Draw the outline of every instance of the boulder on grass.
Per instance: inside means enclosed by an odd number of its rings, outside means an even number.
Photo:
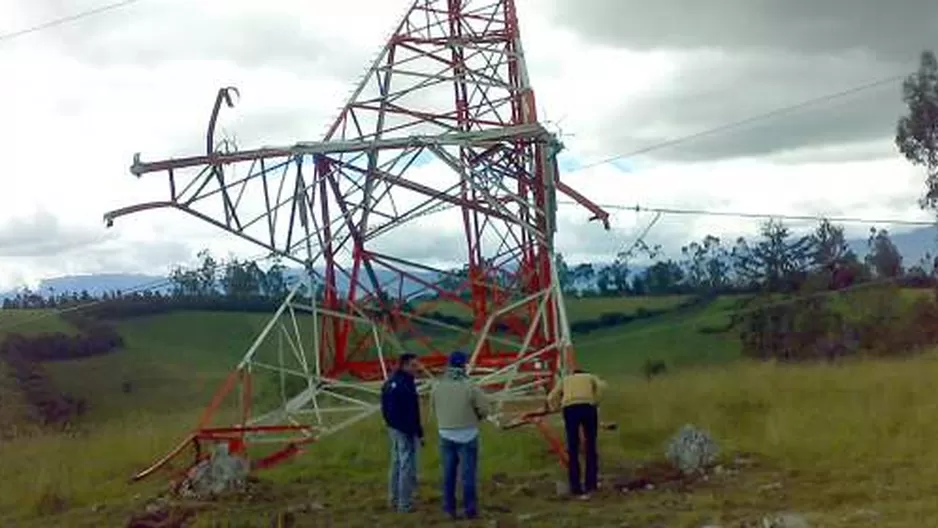
[[[708,433],[689,424],[682,427],[669,443],[666,453],[667,460],[685,474],[691,474],[703,471],[715,462],[720,448]]]

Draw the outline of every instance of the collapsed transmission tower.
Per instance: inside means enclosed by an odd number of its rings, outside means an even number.
[[[608,214],[559,180],[556,158],[562,145],[538,123],[534,94],[526,70],[514,0],[416,0],[321,141],[237,151],[216,147],[213,129],[223,103],[232,107],[231,88],[220,89],[209,121],[205,154],[149,163],[135,156],[132,174],[165,173],[169,186],[168,199],[122,208],[104,215],[110,226],[116,217],[156,208],[176,208],[304,267],[310,280],[298,282],[215,396],[194,431],[177,449],[137,476],[147,476],[193,444],[198,462],[207,456],[203,444],[222,443],[231,451],[247,455],[254,469],[276,463],[297,452],[301,446],[371,416],[377,410],[380,384],[390,371],[389,359],[405,351],[417,353],[430,372],[443,366],[448,352],[459,347],[470,351],[469,375],[490,393],[502,419],[522,409],[524,401],[539,400],[572,360],[571,340],[553,260],[557,192],[575,199],[608,228]],[[467,265],[458,273],[392,254],[396,243],[418,249],[430,233],[461,224]],[[248,452],[265,442],[275,444],[262,458]]]

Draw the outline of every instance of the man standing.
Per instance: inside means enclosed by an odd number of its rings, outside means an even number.
[[[568,471],[569,487],[571,494],[587,499],[597,489],[598,469],[597,437],[598,431],[598,404],[606,383],[596,376],[577,369],[573,375],[564,377],[549,394],[547,400],[548,408],[552,410],[562,407],[568,456]],[[581,432],[585,443],[585,487],[580,477],[580,463],[579,459]]]
[[[410,512],[412,508],[411,499],[416,483],[416,462],[417,442],[423,443],[423,432],[420,415],[419,398],[416,387],[415,377],[418,366],[416,354],[406,353],[400,356],[398,367],[382,386],[381,403],[382,413],[389,432],[391,449],[389,477],[389,498],[391,506],[399,512]]]
[[[443,479],[442,489],[443,509],[452,518],[457,518],[456,507],[456,490],[457,474],[461,473],[463,493],[463,506],[467,518],[476,518],[478,514],[477,493],[478,439],[480,421],[488,417],[491,411],[491,403],[481,389],[470,382],[465,369],[468,357],[462,351],[455,351],[449,356],[447,369],[443,377],[437,381],[431,392],[431,405],[438,422]]]

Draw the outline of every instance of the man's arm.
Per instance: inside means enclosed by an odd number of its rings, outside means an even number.
[[[419,395],[415,381],[411,380],[410,383],[409,391],[411,415],[413,420],[413,427],[415,435],[422,440],[424,434],[421,421]]]
[[[381,410],[383,419],[387,425],[391,425],[392,399],[393,395],[390,390],[389,381],[386,381],[383,385],[381,391]]]
[[[473,405],[480,420],[484,420],[491,414],[492,408],[492,403],[489,397],[477,386],[473,385],[472,392]]]
[[[558,379],[554,387],[550,392],[547,397],[547,404],[548,410],[556,410],[560,405],[562,399],[563,393],[563,388],[562,379]]]
[[[593,375],[594,393],[594,397],[597,404],[600,400],[604,392],[607,387],[607,383],[603,380],[597,376]]]

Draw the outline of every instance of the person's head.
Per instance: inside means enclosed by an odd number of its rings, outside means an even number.
[[[456,350],[449,355],[448,362],[448,367],[456,369],[464,369],[468,361],[468,356],[463,352],[459,350]]]
[[[417,355],[412,353],[403,353],[399,358],[398,363],[398,367],[401,371],[406,372],[412,375],[416,375],[418,367]]]

